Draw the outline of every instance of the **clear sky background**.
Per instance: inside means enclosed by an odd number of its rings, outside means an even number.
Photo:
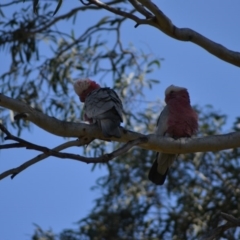
[[[102,193],[89,190],[98,177],[106,174],[105,168],[101,168],[91,172],[91,165],[69,160],[58,159],[51,157],[31,167],[20,174],[13,181],[9,178],[0,181],[0,240],[9,240],[30,239],[34,229],[33,223],[36,223],[46,230],[51,228],[57,234],[65,228],[77,228],[76,222],[90,212],[95,197]],[[239,68],[229,64],[217,58],[198,46],[188,42],[180,42],[165,35],[158,30],[149,26],[140,26],[135,29],[134,23],[129,19],[122,29],[122,36],[125,43],[131,42],[138,48],[149,50],[165,60],[161,62],[161,68],[151,76],[162,82],[147,95],[147,100],[163,99],[165,88],[171,84],[187,87],[191,97],[192,104],[204,105],[210,104],[221,113],[228,113],[228,127],[230,128],[236,116],[240,116],[239,101],[240,77]],[[177,27],[188,27],[217,42],[232,50],[240,52],[240,0],[234,0],[229,1],[223,0],[180,0],[163,0],[155,0],[159,7],[172,21]],[[5,150],[0,152],[0,172],[15,167],[38,154],[34,151],[18,149],[16,150]],[[33,125],[30,132],[24,131],[22,137],[29,141],[52,148],[64,142],[62,138],[52,135]],[[79,33],[85,29],[83,21],[94,21],[96,17],[95,13],[89,12],[78,16],[76,23],[79,29]],[[58,15],[64,13],[67,9],[78,6],[80,1],[65,1]],[[5,52],[0,52],[1,68],[5,66],[6,59],[10,59]],[[60,26],[68,29],[71,21]],[[98,14],[103,16],[107,14],[104,9]],[[80,149],[72,149],[72,153],[79,153]],[[12,9],[17,10],[13,5]]]

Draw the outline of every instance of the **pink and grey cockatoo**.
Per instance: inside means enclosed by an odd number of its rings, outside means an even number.
[[[109,88],[101,88],[99,84],[89,79],[84,79],[82,80],[77,80],[74,84],[74,89],[79,97],[81,102],[84,102],[84,120],[90,123],[97,124],[102,131],[103,135],[106,137],[115,137],[120,138],[121,136],[120,125],[122,121],[122,116],[123,110],[122,103],[120,99],[114,90]]]
[[[176,139],[183,137],[190,137],[197,132],[198,126],[198,118],[197,114],[193,109],[190,104],[190,100],[188,92],[186,88],[170,85],[165,91],[165,99],[166,105],[159,117],[157,123],[156,134],[163,136],[167,136]],[[166,178],[169,168],[178,155],[172,154],[162,153],[158,152],[155,160],[151,168],[148,176],[151,181],[157,185],[162,185]]]

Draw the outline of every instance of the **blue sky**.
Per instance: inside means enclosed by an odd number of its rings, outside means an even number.
[[[0,209],[1,222],[0,227],[0,239],[6,240],[29,239],[34,229],[33,223],[37,223],[44,229],[51,229],[58,234],[63,228],[73,228],[77,227],[74,223],[87,214],[93,205],[93,199],[101,193],[91,191],[90,188],[98,177],[106,173],[103,167],[91,173],[91,165],[69,160],[58,159],[51,157],[33,166],[17,176],[13,181],[9,178],[0,181],[0,190],[1,194]],[[122,29],[122,35],[125,42],[131,42],[138,48],[148,49],[165,60],[161,62],[161,68],[154,73],[153,77],[161,81],[160,85],[147,94],[147,100],[163,99],[165,88],[171,84],[188,87],[192,104],[204,105],[210,104],[221,113],[226,113],[229,117],[228,126],[230,127],[235,117],[240,115],[238,103],[240,85],[239,68],[222,61],[198,46],[188,42],[180,42],[165,35],[158,30],[149,26],[140,26],[134,29],[134,23],[130,19]],[[240,41],[239,18],[240,1],[236,0],[229,1],[217,0],[197,0],[193,1],[187,0],[177,1],[165,0],[163,1],[155,1],[161,9],[172,21],[177,27],[188,27],[219,43],[232,50],[240,52]],[[0,152],[0,172],[18,165],[39,153],[20,149],[16,150],[6,150]],[[51,135],[35,126],[28,132],[24,132],[22,137],[37,144],[53,147],[65,141],[59,137]],[[78,16],[76,24],[79,24],[79,32],[84,30],[83,21],[93,21],[97,15],[90,13],[85,13]],[[58,14],[65,12],[65,7],[75,7],[81,2],[72,0],[65,3]],[[104,16],[107,13],[103,9],[100,15]],[[80,150],[76,148],[71,151],[76,153]],[[0,59],[3,60],[3,53],[0,52]],[[66,23],[61,27],[67,27]]]

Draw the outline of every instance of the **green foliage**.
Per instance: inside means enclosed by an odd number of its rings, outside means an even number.
[[[1,30],[0,43],[0,49],[7,52],[11,58],[11,64],[3,69],[0,74],[0,83],[1,93],[21,100],[47,114],[68,121],[79,121],[79,101],[73,91],[72,84],[75,78],[92,78],[115,89],[123,100],[125,127],[143,133],[152,132],[161,106],[158,102],[146,102],[144,96],[146,89],[150,89],[159,82],[151,77],[150,73],[160,67],[160,62],[157,57],[137,49],[133,45],[122,42],[121,28],[126,19],[110,15],[94,19],[95,23],[86,25],[79,31],[79,26],[73,25],[78,14],[84,14],[85,10],[98,12],[97,8],[90,6],[78,6],[74,9],[68,9],[63,15],[55,16],[61,6],[62,1],[58,1],[57,7],[53,5],[45,1],[33,1],[33,5],[19,1],[17,5],[15,0],[9,6],[16,4],[16,9],[11,18],[6,17],[5,10],[8,6],[1,8],[0,13],[2,17],[0,23]],[[239,157],[239,148],[226,151],[180,155],[170,171],[166,184],[162,187],[155,186],[147,179],[147,175],[156,153],[138,148],[134,148],[126,154],[107,164],[108,174],[98,179],[93,189],[101,192],[101,196],[95,200],[95,205],[90,214],[79,221],[79,227],[75,230],[64,230],[58,235],[54,235],[50,230],[46,232],[37,226],[32,240],[44,239],[48,240],[59,239],[64,240],[95,239],[199,239],[207,232],[220,224],[219,212],[223,211],[237,217],[239,209],[239,192],[240,181],[238,174],[240,170]],[[226,116],[219,114],[210,107],[198,108],[200,125],[199,132],[200,136],[212,135],[221,133],[226,122]],[[23,120],[12,122],[7,109],[0,109],[2,121],[7,125],[13,126],[20,135],[23,129],[30,127],[28,123]],[[110,148],[110,144],[100,141],[95,141],[90,145],[93,156],[101,154]],[[226,232],[224,238],[229,239],[240,239],[239,233],[235,228]],[[59,23],[63,24],[70,19],[73,23],[71,28],[59,29]],[[112,1],[112,5],[123,7],[126,1]],[[239,131],[240,119],[236,119],[233,129]],[[118,147],[119,143],[113,143],[111,148]]]

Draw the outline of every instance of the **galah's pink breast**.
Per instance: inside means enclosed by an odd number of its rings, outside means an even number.
[[[168,105],[169,109],[169,116],[167,124],[168,124],[167,132],[170,136],[178,138],[183,137],[190,137],[197,132],[198,126],[198,118],[196,113],[192,108],[190,105],[185,105],[180,103],[172,105]]]

